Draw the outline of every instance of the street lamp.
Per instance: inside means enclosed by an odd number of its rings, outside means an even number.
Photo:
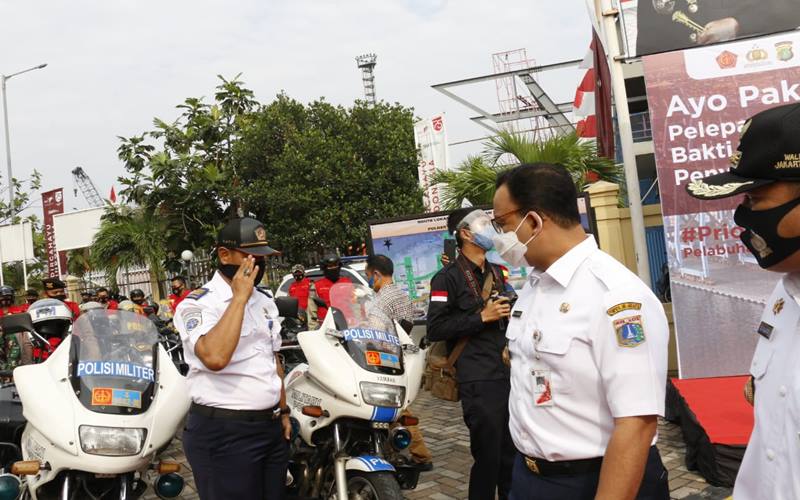
[[[15,76],[32,71],[45,68],[48,65],[45,63],[31,68],[8,75],[0,74],[0,86],[2,89],[3,108],[5,135],[8,186],[9,210],[10,216],[13,216],[13,205],[14,195],[12,179],[12,169],[9,136],[8,113],[6,92],[6,81]]]

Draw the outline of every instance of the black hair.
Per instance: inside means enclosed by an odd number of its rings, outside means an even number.
[[[186,284],[186,278],[180,275],[175,275],[177,276],[172,277],[170,281],[179,281],[185,286]]]
[[[392,260],[385,255],[379,254],[371,255],[367,258],[366,264],[366,268],[378,272],[384,276],[392,276],[394,271],[394,266]]]
[[[35,289],[30,288],[25,291],[25,295],[28,296],[34,296],[34,295],[38,297],[39,296],[39,292]]]
[[[533,211],[545,215],[562,228],[570,228],[581,223],[577,205],[577,192],[573,179],[569,173],[563,166],[545,163],[521,164],[498,175],[496,188],[506,185],[512,199],[521,209]]]
[[[96,293],[99,294],[100,292],[104,292],[109,293],[109,291],[108,289],[104,287],[99,287],[101,288],[97,288]]]
[[[467,207],[465,208],[460,208],[454,211],[448,216],[447,223],[447,229],[449,234],[455,237],[458,247],[462,248],[463,242],[457,229],[458,224],[470,213],[476,209],[472,207]]]

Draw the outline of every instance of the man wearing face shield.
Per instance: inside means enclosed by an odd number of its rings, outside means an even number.
[[[267,244],[265,225],[251,217],[230,220],[217,235],[218,268],[212,280],[190,294],[179,304],[174,317],[174,325],[180,334],[189,371],[186,377],[192,401],[183,436],[184,448],[192,470],[201,499],[278,500],[285,498],[285,483],[288,464],[291,427],[283,380],[282,366],[277,356],[281,344],[279,312],[273,299],[256,287],[264,274],[267,257],[278,253]]]
[[[800,498],[797,465],[800,461],[797,431],[800,427],[800,381],[797,361],[800,354],[800,218],[800,105],[793,104],[770,109],[757,114],[747,121],[742,129],[738,151],[730,160],[734,166],[730,171],[695,181],[687,186],[688,193],[701,200],[712,200],[746,194],[734,214],[734,221],[744,229],[740,237],[762,268],[775,272],[785,273],[768,300],[758,328],[758,342],[750,369],[751,378],[745,390],[746,397],[755,408],[755,424],[735,484],[733,497],[739,500]]]
[[[504,290],[504,279],[500,267],[486,261],[486,254],[493,246],[491,221],[484,211],[479,209],[466,208],[457,210],[448,217],[448,232],[455,237],[459,250],[459,256],[435,275],[431,282],[431,295],[427,319],[427,338],[432,341],[446,341],[449,358],[455,357],[456,374],[465,422],[470,432],[470,447],[474,462],[470,472],[469,489],[469,500],[482,500],[495,498],[496,493],[501,500],[508,498],[514,452],[508,429],[509,370],[503,361],[505,325],[511,308],[507,300],[489,298]]]
[[[668,324],[662,305],[646,284],[615,259],[598,249],[593,237],[583,231],[577,206],[574,181],[564,167],[547,164],[521,165],[499,175],[494,201],[495,248],[512,266],[534,266],[511,313],[507,333],[511,365],[510,431],[518,452],[514,465],[512,495],[515,500],[584,499],[669,499],[667,474],[655,445],[657,438],[657,417],[664,414],[667,364]]]

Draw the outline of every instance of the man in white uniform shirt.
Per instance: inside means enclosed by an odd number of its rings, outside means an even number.
[[[547,164],[521,165],[499,176],[494,201],[495,248],[510,265],[534,267],[513,308],[506,333],[511,365],[510,432],[519,453],[514,464],[511,500],[590,499],[669,499],[667,475],[656,447],[657,417],[664,413],[667,363],[668,323],[660,302],[638,277],[597,247],[593,236],[585,234],[580,222],[573,179],[563,167]]]
[[[699,199],[710,200],[745,194],[734,215],[734,222],[745,229],[740,236],[761,267],[775,272],[788,273],[780,280],[768,301],[757,330],[758,342],[750,368],[751,378],[746,389],[746,397],[755,407],[755,424],[735,484],[733,496],[735,500],[795,500],[800,498],[800,320],[800,202],[800,105],[793,104],[770,109],[757,114],[745,123],[742,129],[738,151],[731,159],[733,166],[730,171],[695,181],[687,186],[688,193]]]
[[[285,401],[282,367],[276,355],[281,344],[278,308],[272,299],[254,287],[264,274],[266,256],[277,253],[268,246],[263,224],[251,217],[231,220],[219,233],[217,251],[220,264],[211,281],[190,294],[177,308],[174,323],[181,335],[189,371],[187,377],[192,403],[183,436],[184,449],[192,469],[199,494],[202,500],[241,500],[284,499],[288,459],[288,441],[291,435],[288,406]]]

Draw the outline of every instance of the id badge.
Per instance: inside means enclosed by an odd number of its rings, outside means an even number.
[[[534,404],[536,407],[553,406],[551,382],[551,370],[533,370],[534,384]]]

